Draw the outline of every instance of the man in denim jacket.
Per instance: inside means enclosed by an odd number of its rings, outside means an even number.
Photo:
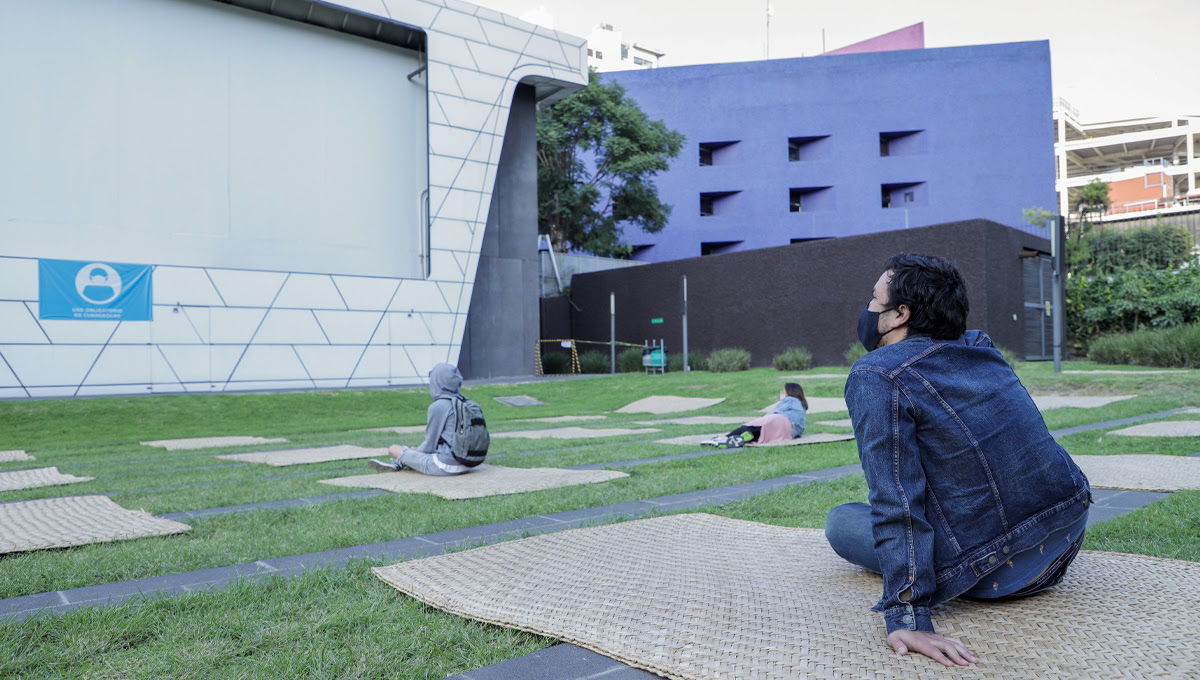
[[[883,575],[883,596],[873,609],[884,614],[889,644],[901,655],[915,650],[949,666],[978,660],[961,641],[935,634],[929,609],[955,596],[988,599],[1023,597],[1058,584],[1082,542],[1090,496],[1088,481],[1063,448],[1050,435],[1039,411],[1007,362],[982,331],[965,331],[968,303],[963,277],[954,265],[937,257],[902,254],[890,258],[859,319],[859,336],[869,352],[854,364],[844,390],[869,491],[869,504],[855,503],[833,508],[826,521],[826,534],[834,550],[847,560]]]

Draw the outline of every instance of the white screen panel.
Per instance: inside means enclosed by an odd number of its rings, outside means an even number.
[[[427,182],[426,97],[423,79],[407,80],[420,63],[415,52],[204,0],[57,0],[53,2],[4,2],[0,21],[0,197],[0,237],[6,255],[286,271],[423,278],[424,200]]]

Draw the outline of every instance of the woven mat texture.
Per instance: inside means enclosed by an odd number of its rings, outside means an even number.
[[[634,429],[616,428],[602,428],[563,427],[557,428],[501,432],[491,432],[491,437],[495,438],[560,439],[581,439],[600,438],[657,432],[661,430],[649,428]]]
[[[848,440],[855,438],[850,434],[824,433],[806,434],[799,438],[768,444],[757,444],[751,445],[756,447],[789,446]],[[717,434],[687,435],[677,437],[655,440],[655,443],[695,446],[700,446],[702,442],[708,441],[718,436],[722,436],[726,433]]]
[[[424,433],[426,429],[426,425],[416,425],[412,426],[401,426],[374,428],[368,428],[360,431],[391,432],[398,434],[415,434]]]
[[[1094,396],[1052,395],[1048,396],[1031,396],[1038,410],[1045,410],[1068,407],[1073,408],[1095,408],[1136,397],[1136,395]]]
[[[12,471],[0,473],[0,491],[9,491],[70,484],[90,481],[95,477],[84,477],[60,473],[56,467],[46,467],[33,469]]]
[[[655,395],[638,400],[616,410],[619,413],[641,413],[662,414],[682,412],[714,406],[723,402],[726,398],[710,398],[684,397],[665,395]]]
[[[57,548],[144,537],[179,533],[190,530],[190,526],[177,522],[156,518],[146,513],[122,508],[106,496],[91,495],[44,499],[0,504],[0,554],[50,548]]]
[[[1000,605],[955,600],[934,610],[940,633],[961,638],[982,661],[975,666],[947,669],[920,655],[897,656],[886,643],[881,615],[868,611],[880,596],[881,579],[837,558],[819,530],[784,528],[702,514],[685,514],[547,534],[373,569],[380,578],[397,589],[435,607],[470,618],[551,636],[676,680],[804,678],[850,680],[918,679],[1093,680],[1100,678],[1200,678],[1200,564],[1110,553],[1081,553],[1060,587],[1034,597]]]
[[[839,397],[806,397],[809,406],[806,413],[826,413],[847,411],[848,407],[844,399]],[[760,410],[760,413],[770,413],[779,403],[775,402],[770,405]]]
[[[717,424],[728,425],[745,423],[748,419],[743,417],[715,416],[689,416],[683,417],[638,421],[634,421],[640,425],[658,425],[667,424],[690,425],[700,425]]]
[[[0,451],[0,462],[8,462],[31,461],[36,459],[23,450],[9,450],[7,451]]]
[[[1162,422],[1146,423],[1112,431],[1110,434],[1115,435],[1138,437],[1200,437],[1200,421],[1160,421]]]
[[[1200,489],[1200,458],[1191,457],[1144,454],[1102,455],[1073,456],[1073,459],[1088,478],[1092,487],[1103,488],[1172,492],[1187,489]]]
[[[210,437],[166,440],[160,440],[141,442],[142,445],[147,446],[163,447],[169,450],[191,450],[229,446],[252,445],[267,443],[276,443],[287,442],[287,439],[277,438],[265,438],[254,436],[224,436],[222,437]]]
[[[513,422],[544,422],[549,423],[572,422],[582,421],[603,420],[608,416],[600,415],[566,415],[560,416],[519,419],[511,421]]]
[[[622,472],[606,470],[574,470],[550,468],[510,468],[484,464],[465,474],[445,477],[426,476],[411,470],[320,480],[324,484],[356,488],[376,488],[399,493],[428,493],[448,499],[464,499],[518,493],[607,481],[629,476]]]
[[[387,457],[387,448],[367,448],[350,445],[324,447],[217,455],[216,458],[250,463],[262,463],[277,467],[342,460],[378,457]]]

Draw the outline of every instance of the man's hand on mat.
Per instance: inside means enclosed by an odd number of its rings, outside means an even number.
[[[911,650],[927,656],[949,667],[956,665],[968,665],[978,660],[967,647],[957,639],[926,632],[905,630],[895,630],[887,636],[888,641],[892,648],[901,655],[906,655]]]

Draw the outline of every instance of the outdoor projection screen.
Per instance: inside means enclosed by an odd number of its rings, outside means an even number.
[[[12,256],[412,278],[425,277],[428,222],[425,206],[427,186],[426,93],[423,77],[407,79],[421,64],[416,52],[205,0],[54,0],[50,2],[5,2],[0,12],[0,254]]]

